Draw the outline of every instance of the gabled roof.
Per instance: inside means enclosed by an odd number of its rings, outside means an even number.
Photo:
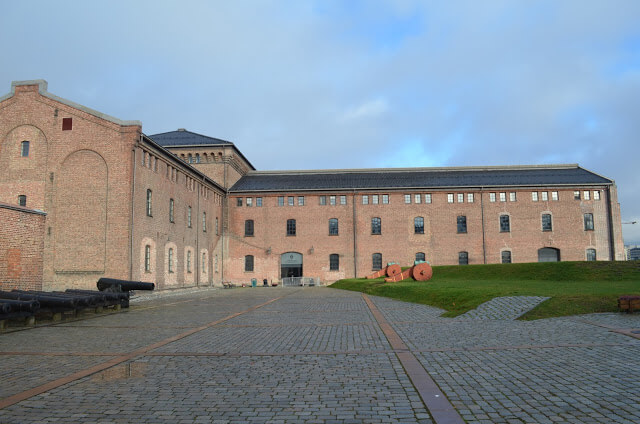
[[[179,129],[177,130],[148,136],[156,142],[164,147],[181,147],[192,146],[215,145],[224,145],[233,146],[233,143],[228,141],[195,133],[184,129]]]
[[[332,190],[368,190],[464,188],[519,187],[552,186],[603,185],[614,184],[611,180],[575,165],[566,165],[483,167],[422,168],[388,169],[334,170],[320,171],[276,171],[250,172],[229,189],[229,193],[250,192]]]

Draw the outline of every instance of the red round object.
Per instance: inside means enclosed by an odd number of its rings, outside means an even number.
[[[393,264],[388,266],[387,265],[386,273],[387,277],[392,277],[397,275],[401,273],[401,267],[397,264]]]
[[[427,281],[431,278],[433,274],[433,270],[429,264],[425,262],[414,266],[412,274],[413,278],[417,281]]]

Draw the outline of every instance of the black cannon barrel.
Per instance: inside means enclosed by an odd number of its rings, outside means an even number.
[[[75,293],[60,292],[56,291],[51,293],[52,295],[59,296],[63,298],[75,298],[78,302],[78,306],[85,306],[94,307],[105,303],[103,298],[90,295]]]
[[[0,305],[8,306],[9,310],[5,313],[14,312],[23,312],[34,313],[38,311],[40,307],[39,302],[34,300],[18,300],[4,299],[0,299]],[[4,306],[2,309],[4,313],[4,308]]]
[[[42,308],[59,309],[76,309],[78,305],[78,299],[71,297],[64,297],[59,295],[51,294],[48,292],[33,292],[14,290],[11,292],[0,292],[0,297],[5,297],[7,293],[12,293],[18,295],[15,299],[18,300],[37,300]]]
[[[129,306],[130,292],[118,292],[100,291],[96,291],[76,289],[67,289],[65,292],[91,295],[100,298],[104,306],[115,305],[120,305],[125,308]]]
[[[97,283],[97,288],[101,291],[109,290],[110,291],[118,291],[117,286],[119,285],[121,291],[139,290],[154,290],[156,284],[152,283],[140,282],[126,280],[122,280],[110,278],[100,278]]]
[[[4,300],[0,300],[0,315],[10,313],[12,310],[13,309],[11,304],[7,303],[8,302]]]

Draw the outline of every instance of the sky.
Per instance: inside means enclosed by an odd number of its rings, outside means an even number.
[[[233,142],[258,170],[520,165],[574,163],[616,181],[623,220],[623,232],[625,243],[640,245],[640,0],[444,1],[312,0],[164,1],[0,0],[0,96],[9,93],[12,80],[47,79],[49,92],[120,119],[142,121],[145,135],[183,129]]]

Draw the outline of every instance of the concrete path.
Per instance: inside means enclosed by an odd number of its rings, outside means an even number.
[[[405,423],[555,423],[640,422],[640,315],[604,314],[524,322],[504,318],[444,319],[436,308],[326,288],[239,288],[230,290],[201,290],[151,298],[134,303],[127,312],[0,335],[0,423]]]

